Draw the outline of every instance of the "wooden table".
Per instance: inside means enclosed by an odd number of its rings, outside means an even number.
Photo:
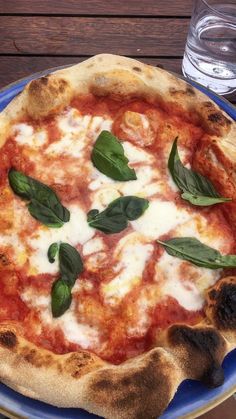
[[[181,73],[181,66],[184,48],[188,30],[192,6],[192,0],[86,0],[0,0],[0,88],[18,79],[47,68],[80,62],[92,55],[104,52],[130,56],[150,64],[159,66],[177,73]],[[235,413],[236,402],[232,398],[201,418],[207,419],[235,419]]]

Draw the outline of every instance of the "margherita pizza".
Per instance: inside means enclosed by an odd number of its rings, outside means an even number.
[[[99,55],[82,63],[30,82],[23,91],[0,115],[0,358],[0,380],[23,394],[60,407],[79,407],[107,418],[144,419],[155,418],[163,412],[174,395],[179,384],[186,378],[197,379],[212,387],[221,385],[224,379],[221,363],[225,355],[236,346],[236,177],[235,172],[236,150],[236,124],[210,100],[185,82],[162,70],[119,56]]]

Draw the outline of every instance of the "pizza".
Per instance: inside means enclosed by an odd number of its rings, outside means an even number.
[[[1,381],[24,395],[61,407],[79,407],[106,418],[157,418],[165,410],[181,382],[187,378],[199,380],[211,387],[220,386],[224,380],[222,362],[226,354],[236,347],[236,181],[235,172],[236,150],[236,123],[207,97],[185,82],[164,71],[125,57],[104,54],[30,82],[0,115],[0,209],[0,375]]]

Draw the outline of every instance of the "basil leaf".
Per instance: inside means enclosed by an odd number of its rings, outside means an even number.
[[[133,196],[126,196],[118,198],[110,203],[105,211],[110,215],[125,215],[127,219],[131,221],[136,219],[140,217],[145,211],[148,207],[149,205],[149,201],[145,199],[139,197]]]
[[[65,313],[66,310],[70,307],[72,299],[71,290],[71,288],[67,282],[60,278],[54,282],[51,291],[51,308],[53,317],[58,317]]]
[[[35,179],[25,175],[21,172],[11,169],[8,174],[9,183],[14,192],[19,196],[24,199],[29,200],[28,208],[31,215],[39,221],[46,225],[50,227],[57,228],[61,227],[64,223],[70,221],[70,212],[60,203],[59,199],[54,191],[46,185],[40,182]]]
[[[104,211],[100,213],[96,216],[92,217],[90,211],[87,215],[88,217],[87,219],[90,226],[99,230],[105,233],[106,234],[118,233],[126,228],[127,228],[128,224],[127,218],[123,215],[117,216],[119,215],[107,215],[104,209]]]
[[[59,253],[59,266],[61,277],[64,281],[65,281],[71,286],[73,286],[78,275],[82,272],[83,268],[83,263],[81,259],[80,255],[76,248],[67,243],[62,243],[60,244]]]
[[[49,246],[48,250],[48,254],[47,252],[48,258],[50,263],[54,263],[55,262],[55,258],[58,252],[59,248],[59,247],[57,243],[53,243]]]
[[[198,266],[211,269],[228,268],[232,268],[236,267],[236,255],[221,255],[221,253],[215,249],[208,246],[202,243],[198,240],[194,238],[188,237],[182,237],[180,238],[173,238],[168,240],[164,242],[159,240],[157,240],[158,243],[164,246],[167,253],[171,255],[190,262]]]
[[[199,206],[208,206],[213,205],[219,203],[230,201],[232,199],[224,198],[215,198],[211,197],[199,196],[194,195],[187,192],[185,192],[180,196],[184,199],[190,202],[191,204]]]
[[[59,228],[63,226],[63,221],[58,218],[52,210],[38,201],[34,199],[32,199],[30,203],[28,205],[28,209],[31,215],[32,216],[43,224],[49,227],[54,228]]]
[[[174,141],[170,154],[168,162],[168,167],[172,177],[174,181],[178,187],[183,193],[182,198],[190,202],[191,204],[199,206],[207,206],[229,201],[232,199],[228,198],[221,197],[215,189],[213,185],[207,178],[196,172],[186,168],[182,163],[179,156],[177,146],[177,137]]]
[[[107,176],[113,179],[120,181],[126,181],[133,180],[137,179],[134,169],[131,169],[128,165],[128,159],[124,154],[124,150],[122,145],[118,139],[108,131],[102,131],[98,137],[96,141],[91,155],[92,161],[95,167],[101,172]]]
[[[10,169],[8,176],[9,182],[11,187],[16,194],[22,198],[30,200],[32,196],[32,187],[30,183],[30,178],[22,173],[13,169]]]
[[[90,211],[87,215],[87,220],[90,226],[102,231],[107,234],[117,233],[123,230],[128,226],[128,222],[136,219],[140,217],[148,207],[149,203],[148,200],[141,198],[133,196],[126,196],[117,199],[111,202],[105,210],[99,213],[99,211],[94,209]]]

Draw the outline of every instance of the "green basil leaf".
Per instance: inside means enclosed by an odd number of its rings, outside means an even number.
[[[137,179],[134,169],[131,169],[128,165],[128,160],[125,155],[123,147],[120,141],[113,135],[108,131],[102,131],[98,137],[96,141],[91,155],[92,161],[95,167],[101,172],[107,176],[113,179],[120,181],[126,181],[133,180]]]
[[[127,228],[128,224],[127,218],[123,215],[107,215],[104,209],[104,211],[100,213],[96,216],[92,217],[90,211],[87,215],[88,217],[87,219],[90,226],[99,230],[105,233],[106,234],[118,233]]]
[[[83,269],[83,263],[81,259],[80,255],[76,248],[67,243],[61,243],[59,249],[59,265],[61,278],[65,281],[72,286],[74,285],[76,279]]]
[[[71,291],[71,287],[70,286],[67,282],[60,278],[54,282],[51,291],[51,308],[53,317],[59,317],[70,307],[72,299]]]
[[[11,168],[8,174],[9,183],[14,192],[19,196],[25,199],[26,199],[30,200],[32,196],[32,188],[30,182],[30,178],[22,173]]]
[[[30,177],[25,175],[21,172],[11,169],[8,174],[9,182],[11,187],[16,194],[22,198],[29,200],[28,208],[31,215],[38,220],[44,224],[50,227],[57,228],[61,227],[64,223],[70,221],[70,212],[61,204],[59,199],[54,191],[46,185]]]
[[[55,258],[57,254],[59,249],[59,245],[55,242],[56,243],[53,243],[49,246],[47,256],[48,254],[48,259],[50,263],[54,263],[55,262]]]
[[[126,196],[117,199],[111,202],[105,210],[99,213],[99,210],[91,210],[87,215],[87,220],[90,226],[102,231],[107,234],[117,233],[123,230],[128,226],[128,222],[136,219],[140,217],[148,207],[149,203],[148,200],[141,198],[133,196]]]
[[[52,210],[48,207],[42,204],[38,201],[34,199],[31,199],[31,201],[28,205],[28,209],[31,215],[32,216],[43,224],[49,227],[54,228],[59,228],[63,226],[63,221],[58,218]]]
[[[157,240],[158,243],[164,246],[167,253],[171,255],[190,262],[198,266],[211,269],[228,268],[232,268],[236,267],[236,255],[221,255],[221,253],[215,249],[208,246],[202,243],[198,240],[194,238],[188,237],[183,237],[179,238],[173,238],[163,242],[164,241]]]
[[[180,196],[184,199],[190,202],[191,204],[199,206],[208,206],[213,205],[219,203],[230,201],[232,199],[222,198],[215,198],[211,197],[199,196],[194,195],[187,192],[185,192]]]
[[[87,221],[89,222],[93,220],[99,213],[100,212],[96,209],[93,209],[89,211],[87,215]]]
[[[110,215],[125,215],[127,219],[131,221],[136,219],[140,217],[145,211],[148,207],[149,205],[149,201],[145,199],[139,197],[133,196],[126,196],[118,198],[110,203],[105,211]]]
[[[215,189],[213,185],[207,178],[196,172],[186,168],[182,163],[179,156],[177,146],[177,137],[173,144],[170,154],[168,162],[168,167],[172,177],[174,181],[178,187],[183,193],[182,198],[190,202],[191,204],[199,206],[207,206],[225,202],[232,200],[228,198],[221,197]]]

